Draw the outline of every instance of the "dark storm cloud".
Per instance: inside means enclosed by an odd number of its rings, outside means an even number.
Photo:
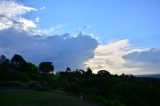
[[[28,61],[38,64],[43,61],[52,61],[55,65],[56,69],[63,69],[69,66],[73,68],[83,68],[83,63],[87,60],[91,58],[93,58],[93,52],[97,46],[98,44],[97,40],[90,36],[86,35],[71,36],[68,34],[61,35],[45,36],[33,36],[24,31],[18,31],[15,29],[11,28],[9,29],[1,30],[0,33],[0,54],[4,54],[10,57],[16,53],[17,53],[25,57]]]
[[[160,66],[159,68],[160,64],[160,49],[147,49],[149,50],[133,52],[128,54],[122,57],[127,61],[127,62],[126,66],[130,67],[134,67],[143,68],[145,70],[155,71],[159,71],[160,73]]]

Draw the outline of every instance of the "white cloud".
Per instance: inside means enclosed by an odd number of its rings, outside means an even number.
[[[116,73],[127,73],[128,70],[132,70],[128,68],[126,68],[124,67],[125,61],[122,57],[127,51],[128,53],[129,48],[129,44],[130,45],[128,40],[127,39],[123,39],[125,40],[122,40],[111,43],[104,45],[99,45],[96,49],[94,53],[94,58],[89,60],[90,61],[85,62],[86,66],[89,67],[90,67],[96,72],[102,69],[105,69],[115,74]],[[134,70],[136,69],[131,69]]]
[[[40,18],[38,17],[36,17],[35,22],[38,22],[36,23],[40,22]]]
[[[23,24],[21,24],[23,29],[23,30],[28,31],[32,28],[36,28],[37,27],[35,23],[31,20],[25,19],[26,18],[21,18],[20,17],[19,22]]]
[[[7,0],[6,2],[6,0],[2,0],[1,2],[0,0],[0,11],[1,9],[0,14],[0,30],[7,29],[7,28],[11,28],[11,27],[16,29],[28,31],[29,30],[32,28],[36,28],[37,26],[34,22],[34,21],[23,18],[22,16],[27,13],[32,11],[36,11],[37,9],[25,6],[14,1]]]
[[[18,15],[22,15],[27,13],[28,12],[32,11],[36,11],[37,9],[29,7],[27,7],[21,4],[15,2],[15,1],[1,0],[0,3],[0,8],[1,12],[0,10],[0,15],[5,16],[11,18],[12,17],[16,17]]]
[[[124,73],[133,74],[145,74],[156,73],[160,73],[160,67],[159,69],[160,63],[160,50],[153,51],[153,49],[142,49],[132,48],[130,44],[129,43],[128,39],[125,39],[117,41],[104,45],[100,45],[95,49],[94,54],[94,58],[91,59],[85,62],[86,66],[86,67],[90,67],[96,72],[102,69],[108,70],[109,71],[114,74],[120,74]],[[157,64],[158,61],[158,66]]]
[[[30,7],[25,6],[12,0],[4,0],[0,1],[0,30],[3,30],[8,28],[12,28],[25,31],[33,35],[38,35],[36,34],[42,35],[46,35],[50,33],[56,31],[54,30],[58,28],[57,27],[55,28],[51,27],[53,28],[45,29],[39,29],[37,25],[37,24],[40,20],[39,16],[38,18],[37,16],[35,20],[33,20],[24,18],[23,15],[32,11],[38,11],[37,9]],[[45,8],[44,6],[43,8]]]
[[[39,9],[42,10],[46,9],[46,7],[44,6]]]
[[[47,36],[57,35],[61,35],[62,33],[63,32],[60,32],[60,28],[61,30],[65,25],[60,24],[46,29],[37,29],[39,28],[34,29],[32,28],[29,32],[33,35]]]

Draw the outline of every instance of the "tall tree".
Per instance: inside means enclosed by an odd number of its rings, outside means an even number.
[[[86,73],[86,75],[90,76],[91,74],[92,76],[92,72],[91,68],[88,67]]]
[[[41,62],[39,65],[39,70],[43,73],[51,73],[49,72],[53,73],[54,69],[54,65],[53,67],[52,62]]]
[[[71,72],[71,68],[69,66],[68,68],[67,66],[66,71]]]
[[[11,62],[11,67],[15,69],[23,69],[26,65],[27,62],[23,59],[23,57],[17,54],[16,54],[12,57]]]
[[[10,62],[9,59],[6,58],[6,56],[2,55],[0,57],[0,64],[5,64],[9,65]]]

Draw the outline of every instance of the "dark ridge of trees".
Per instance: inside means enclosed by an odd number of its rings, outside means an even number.
[[[0,81],[20,81],[24,82],[28,81],[32,79],[35,80],[33,79],[37,79],[36,76],[40,76],[40,73],[37,67],[38,66],[36,66],[33,64],[25,61],[22,56],[15,54],[17,55],[15,55],[10,59],[12,60],[7,59],[6,57],[2,55],[1,57],[0,55]]]
[[[12,60],[7,59],[3,54],[1,57],[0,55],[0,86],[17,86],[34,89],[39,90],[54,91],[52,90],[70,93],[72,95],[79,97],[83,100],[88,100],[93,101],[105,106],[160,106],[160,79],[146,78],[139,78],[134,76],[130,74],[128,75],[124,74],[120,75],[113,75],[109,73],[111,72],[104,70],[100,70],[97,74],[91,73],[93,72],[91,68],[87,68],[87,70],[86,71],[81,69],[71,70],[71,68],[67,67],[65,71],[61,71],[54,74],[52,73],[54,70],[54,65],[50,62],[41,62],[38,67],[33,64],[26,61],[25,60],[22,56],[18,55],[13,56]]]

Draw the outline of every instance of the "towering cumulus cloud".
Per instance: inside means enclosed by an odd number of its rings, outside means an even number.
[[[83,68],[84,66],[84,62],[93,57],[93,52],[95,48],[96,48],[98,44],[97,40],[92,37],[87,35],[79,34],[76,36],[72,36],[68,34],[56,35],[50,36],[44,35],[43,31],[37,28],[36,24],[33,20],[29,20],[25,18],[23,18],[23,15],[31,11],[37,11],[36,9],[29,7],[24,6],[13,1],[0,1],[0,50],[0,54],[4,54],[10,57],[17,53],[21,55],[26,59],[31,62],[38,64],[43,61],[50,61],[54,62],[56,70],[60,70],[65,68],[68,66],[74,68]],[[10,8],[5,8],[5,7],[9,7]]]
[[[122,39],[124,40],[120,40],[104,45],[100,45],[95,49],[94,54],[94,58],[91,59],[85,62],[85,64],[89,67],[91,67],[96,71],[103,69],[108,70],[112,73],[117,74],[127,73],[130,74],[147,74],[160,73],[160,49],[154,49],[156,48],[148,49],[141,49],[133,48],[129,42],[129,40],[127,39]]]
[[[16,30],[11,29],[7,29],[7,30],[0,31],[0,50],[1,54],[6,54],[7,56],[11,56],[16,53],[23,55],[27,60],[37,64],[41,62],[42,61],[50,61],[54,62],[57,69],[63,69],[69,66],[73,68],[83,68],[83,62],[93,57],[93,52],[96,47],[97,47],[98,43],[95,39],[90,36],[86,35],[82,35],[76,36],[74,37],[67,34],[61,35],[57,35],[45,37],[41,36],[32,36],[25,32],[19,32]]]
[[[128,68],[123,65],[126,63],[125,59],[121,58],[130,50],[130,45],[128,39],[124,39],[122,40],[121,40],[114,42],[104,45],[99,45],[94,52],[95,55],[94,58],[91,59],[85,62],[87,63],[85,63],[88,67],[92,67],[95,71],[100,71],[98,70],[104,69],[110,71],[112,73],[131,73],[137,69],[135,68]]]

